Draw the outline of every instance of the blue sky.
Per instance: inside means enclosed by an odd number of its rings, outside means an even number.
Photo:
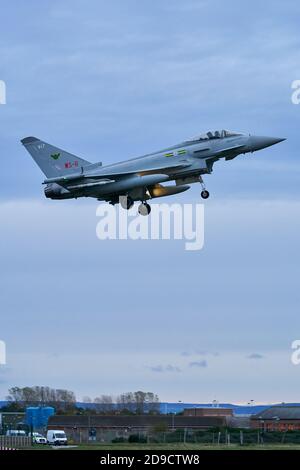
[[[0,279],[1,339],[7,342],[7,366],[0,369],[0,398],[6,397],[8,387],[15,385],[47,385],[73,389],[79,397],[143,389],[154,391],[164,400],[248,402],[251,398],[258,402],[298,401],[300,367],[290,364],[291,342],[300,336],[299,307],[299,263],[300,167],[298,162],[300,107],[291,103],[291,82],[300,78],[299,4],[295,1],[244,2],[242,11],[238,1],[100,1],[30,1],[24,3],[13,1],[6,5],[0,36],[1,78],[7,84],[7,104],[0,107],[0,153],[2,172],[0,191]],[[18,141],[25,136],[34,135],[92,161],[114,162],[164,147],[201,131],[223,128],[288,138],[285,142],[253,155],[215,165],[214,173],[205,179],[212,198],[205,205],[205,247],[200,252],[186,252],[178,241],[99,241],[96,237],[96,201],[55,202],[44,200],[41,183],[43,176]],[[196,185],[188,192],[173,198],[175,202],[200,202],[200,188]]]

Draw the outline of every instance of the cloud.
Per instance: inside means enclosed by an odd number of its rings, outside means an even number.
[[[169,372],[173,373],[173,372],[177,373],[181,372],[181,370],[178,366],[174,366],[174,365],[169,364],[165,366],[161,365],[153,366],[148,367],[151,371],[160,373]]]
[[[194,353],[200,356],[215,356],[215,357],[219,355],[219,352],[215,351],[208,351],[198,350]]]
[[[181,356],[185,357],[189,357],[194,355],[201,356],[212,356],[216,357],[219,356],[219,352],[215,351],[210,351],[200,350],[190,351],[186,350],[181,352]]]
[[[189,363],[189,367],[204,368],[205,368],[209,365],[208,364],[206,360],[201,360],[203,361],[194,361]]]
[[[247,355],[249,356],[245,356],[249,359],[254,359],[254,360],[258,359],[262,359],[265,357],[262,354],[258,353],[253,353],[251,354]]]

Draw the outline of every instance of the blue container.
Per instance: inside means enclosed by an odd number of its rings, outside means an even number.
[[[48,422],[49,417],[53,415],[55,411],[53,407],[48,406],[46,407],[41,406],[39,407],[27,407],[26,410],[25,421],[28,426],[32,426],[34,428],[32,429],[46,427]]]

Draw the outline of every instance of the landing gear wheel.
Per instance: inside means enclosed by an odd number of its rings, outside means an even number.
[[[128,210],[133,207],[134,203],[134,202],[129,196],[127,199],[127,210]]]
[[[120,203],[123,209],[129,210],[134,204],[134,202],[130,196],[123,196],[125,197],[120,197]]]
[[[141,203],[138,208],[138,213],[141,215],[146,216],[150,214],[151,210],[151,206],[147,203]]]
[[[206,190],[202,190],[201,195],[202,198],[204,199],[208,199],[209,197],[209,192]]]

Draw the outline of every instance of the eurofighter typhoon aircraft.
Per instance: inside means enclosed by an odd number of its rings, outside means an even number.
[[[131,208],[135,201],[141,201],[138,210],[141,215],[149,215],[151,208],[147,201],[155,198],[172,195],[185,191],[190,188],[189,184],[199,182],[202,188],[201,197],[206,200],[210,194],[206,189],[201,176],[212,173],[214,163],[220,159],[231,160],[239,155],[260,150],[285,140],[280,138],[256,136],[223,130],[198,135],[175,145],[153,153],[121,162],[103,166],[101,162],[97,163],[92,163],[49,144],[34,137],[27,137],[20,140],[45,175],[45,197],[53,199],[66,199],[82,197],[91,197],[114,204],[119,203],[127,210]],[[168,182],[173,182],[173,184],[163,184]]]

